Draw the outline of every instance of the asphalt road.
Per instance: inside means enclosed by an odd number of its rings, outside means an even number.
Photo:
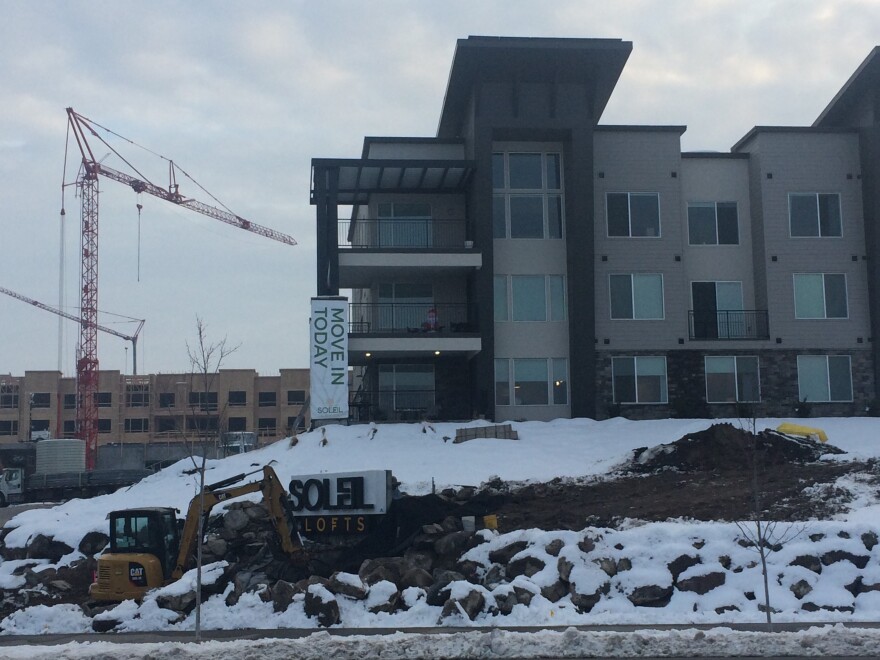
[[[14,505],[8,506],[0,509],[0,528],[4,525],[17,514],[30,509],[41,508],[47,508],[53,506],[58,503],[52,502],[44,502],[40,503],[34,503]]]

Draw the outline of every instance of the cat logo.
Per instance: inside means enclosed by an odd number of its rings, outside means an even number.
[[[144,566],[138,563],[133,562],[129,562],[129,579],[131,583],[136,586],[147,586],[146,574]]]

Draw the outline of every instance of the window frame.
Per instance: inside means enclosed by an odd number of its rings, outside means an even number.
[[[273,391],[260,391],[258,394],[258,408],[278,407],[278,401],[277,392]],[[268,400],[271,396],[271,402]]]
[[[810,403],[853,403],[855,395],[853,386],[852,371],[852,356],[848,354],[805,354],[797,356],[798,401]],[[802,359],[817,359],[819,358],[824,359],[825,367],[825,375],[829,398],[826,400],[810,400],[803,396],[801,378],[801,367]],[[848,364],[849,386],[849,399],[835,399],[832,392],[831,381],[830,358],[846,358]]]
[[[701,247],[715,247],[740,246],[740,230],[738,202],[725,200],[723,201],[695,201],[687,203],[686,214],[688,241],[688,246]],[[715,243],[696,243],[692,241],[691,222],[690,212],[692,208],[705,208],[711,206],[713,210],[714,214]],[[720,242],[720,237],[721,233],[719,224],[718,205],[732,205],[736,214],[736,242],[732,243],[724,243]]]
[[[130,418],[126,417],[124,421],[123,433],[149,433],[149,418]],[[136,426],[141,428],[135,428]]]
[[[247,400],[247,390],[229,390],[227,393],[227,405],[231,408],[245,407],[248,405]]]
[[[302,389],[287,389],[287,405],[304,405],[307,397],[306,390]],[[301,393],[301,398],[291,397],[295,393]]]
[[[611,356],[612,366],[612,402],[616,404],[625,405],[668,405],[669,401],[668,378],[668,364],[666,356],[658,355],[645,355],[641,356],[629,355],[618,355]],[[661,359],[663,362],[663,369],[664,385],[662,389],[665,399],[658,401],[642,401],[638,400],[639,394],[639,371],[638,367],[639,361],[647,358],[652,359]],[[634,388],[636,399],[635,401],[618,401],[616,383],[617,378],[614,367],[615,360],[622,360],[624,359],[633,360],[633,368]]]
[[[659,192],[645,191],[638,191],[634,192],[626,191],[605,191],[605,216],[606,238],[611,239],[657,239],[662,238],[662,217]],[[633,235],[632,230],[632,198],[634,195],[641,196],[654,196],[657,201],[657,231],[656,235]],[[627,195],[627,226],[628,232],[626,235],[610,234],[609,209],[609,195]]]
[[[844,234],[843,230],[842,197],[840,192],[789,192],[787,195],[788,207],[789,231],[789,238],[805,238],[809,239],[822,238],[843,238]],[[792,230],[792,197],[807,197],[809,196],[814,197],[816,204],[816,225],[817,234],[794,234]],[[821,232],[822,225],[821,210],[822,206],[819,202],[819,198],[824,195],[837,197],[837,208],[840,234],[833,234],[823,235]]]
[[[704,372],[706,403],[711,404],[761,403],[761,399],[760,360],[758,356],[746,355],[706,355],[704,358]],[[716,359],[732,359],[734,364],[733,378],[734,376],[735,397],[735,401],[728,401],[710,400],[709,396],[708,361]],[[758,392],[757,399],[743,399],[740,391],[739,372],[740,374],[739,363],[740,359],[751,359],[755,360]]]
[[[514,148],[498,150],[493,149],[492,156],[493,228],[493,239],[526,240],[561,240],[565,238],[565,193],[563,152],[556,149]],[[512,198],[541,197],[542,229],[541,236],[513,236],[512,225]],[[540,156],[541,170],[541,187],[529,188],[512,188],[510,182],[510,156],[535,155]],[[559,227],[556,231],[551,214],[551,198],[559,200]],[[559,186],[550,188],[550,163],[555,160]],[[495,169],[499,155],[502,171],[502,187],[495,187]],[[503,205],[504,236],[499,235],[501,217],[496,217],[499,203]]]
[[[608,278],[608,288],[609,316],[611,321],[661,321],[665,320],[665,279],[663,273],[609,273]],[[638,317],[636,314],[636,307],[634,277],[647,277],[645,276],[660,277],[660,302],[661,316],[657,317]],[[614,316],[613,299],[611,285],[612,277],[623,277],[625,276],[630,278],[630,299],[632,312],[632,316],[628,317],[620,316]]]
[[[6,383],[0,384],[0,409],[17,409],[20,404],[20,385],[17,383],[10,383]]]
[[[570,388],[569,357],[519,357],[517,358],[494,358],[493,365],[494,400],[495,406],[516,407],[550,407],[569,406],[571,401]],[[544,361],[546,370],[546,403],[532,403],[520,404],[516,403],[516,362],[525,360],[532,361]],[[565,402],[556,402],[557,388],[564,385]],[[499,396],[501,389],[498,385],[506,386],[506,403],[502,402],[503,398]],[[557,378],[557,367],[561,367],[564,374],[563,379]],[[506,371],[507,379],[499,379],[499,370]],[[557,381],[563,382],[560,386],[555,385]]]
[[[799,272],[797,273],[792,273],[794,313],[796,320],[829,320],[836,321],[849,319],[848,282],[848,278],[846,273],[817,273]],[[803,316],[799,315],[798,306],[798,277],[822,276],[822,300],[823,316]],[[828,316],[828,308],[827,289],[826,278],[829,276],[839,276],[843,278],[843,282],[844,304],[846,308],[846,316]]]
[[[539,274],[497,274],[493,276],[493,322],[531,323],[564,322],[568,320],[567,290],[567,275],[551,273],[543,275]],[[514,319],[514,278],[543,278],[543,318],[531,319]],[[558,281],[561,285],[561,311],[554,303],[554,281]],[[504,310],[500,309],[498,302],[503,304]]]

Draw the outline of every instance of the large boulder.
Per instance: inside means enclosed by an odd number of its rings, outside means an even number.
[[[320,626],[327,627],[340,623],[340,615],[338,603],[333,595],[327,588],[320,584],[311,584],[305,592],[304,611],[309,618],[316,617]]]
[[[482,591],[476,589],[472,589],[463,597],[455,599],[451,598],[445,602],[440,617],[440,622],[454,615],[462,614],[472,621],[481,613],[485,605],[485,597]]]
[[[298,593],[303,593],[296,586],[283,580],[279,580],[271,587],[271,594],[273,605],[273,610],[276,612],[286,611]]]
[[[527,577],[531,577],[545,568],[545,562],[540,558],[532,556],[524,556],[509,562],[506,570],[508,579],[512,579],[523,574]]]
[[[664,607],[668,604],[673,592],[673,586],[646,585],[635,588],[627,597],[633,605],[645,607]]]
[[[684,591],[697,593],[699,595],[704,595],[713,589],[725,584],[726,577],[725,573],[718,571],[714,571],[699,575],[693,576],[685,579],[681,579],[676,585],[679,590]]]
[[[93,531],[88,533],[83,537],[78,545],[78,551],[89,557],[93,556],[103,550],[108,544],[110,539],[108,535],[101,532]]]
[[[689,555],[680,555],[666,566],[672,575],[673,584],[675,584],[682,573],[688,569],[701,563],[701,558]]]
[[[41,534],[37,534],[29,541],[27,549],[27,558],[43,558],[47,559],[52,563],[58,563],[62,557],[73,552],[73,548],[63,542],[57,541],[52,537]]]
[[[387,581],[383,581],[372,585],[367,596],[366,605],[369,612],[373,614],[384,613],[392,613],[397,609],[400,603],[400,593],[394,583]]]
[[[490,562],[501,564],[506,564],[517,554],[529,546],[526,541],[518,541],[507,545],[499,549],[491,551],[488,556]]]
[[[342,572],[335,572],[330,576],[328,588],[331,592],[338,595],[342,595],[355,600],[364,600],[367,596],[367,590],[364,584],[358,575]]]

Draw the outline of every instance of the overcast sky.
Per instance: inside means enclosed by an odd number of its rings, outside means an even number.
[[[151,2],[3,0],[0,39],[0,285],[52,305],[58,305],[62,194],[67,106],[178,163],[202,185],[240,216],[294,236],[299,244],[290,248],[148,196],[137,197],[127,186],[107,180],[101,182],[99,309],[146,320],[139,348],[139,372],[189,371],[185,343],[194,339],[196,315],[204,319],[210,339],[241,343],[224,367],[253,368],[270,375],[283,368],[308,366],[307,327],[309,298],[315,294],[315,213],[308,200],[311,157],[359,157],[364,135],[432,136],[435,132],[456,40],[471,35],[623,38],[634,46],[601,124],[684,124],[683,150],[727,150],[754,125],[810,125],[880,39],[880,4],[875,0],[706,1],[464,0],[423,1]],[[0,374],[58,368],[58,317],[0,294]],[[71,186],[65,192],[64,285],[66,310],[79,314],[79,202]],[[131,372],[128,342],[99,333],[100,367]],[[150,154],[127,146],[123,153],[158,183],[166,184],[164,165]],[[65,321],[61,370],[73,375],[78,327]],[[66,180],[75,180],[78,152],[70,150]],[[182,181],[181,192],[211,202],[202,192]],[[138,243],[137,201],[143,205]],[[99,322],[110,325],[115,318],[101,314]],[[124,333],[134,325],[113,325]]]

